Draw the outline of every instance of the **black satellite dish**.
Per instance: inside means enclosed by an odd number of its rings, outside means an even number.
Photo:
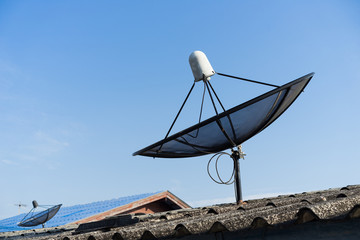
[[[52,217],[56,215],[62,205],[63,204],[53,205],[55,206],[43,205],[38,205],[37,200],[32,200],[33,207],[30,211],[17,225],[23,227],[31,227],[36,226],[42,224],[42,227],[44,227],[46,222],[50,220]],[[45,210],[38,212],[34,211],[38,208],[44,208]]]
[[[210,161],[217,156],[217,161],[221,155],[226,154],[230,156],[234,161],[234,170],[233,174],[234,178],[237,204],[242,202],[239,165],[239,159],[245,156],[241,149],[241,144],[266,128],[280,116],[296,99],[304,89],[315,73],[310,73],[286,84],[279,86],[220,73],[216,73],[213,69],[204,53],[195,50],[190,56],[189,60],[195,79],[195,81],[164,139],[153,144],[134,153],[133,155],[138,155],[163,158],[177,158],[194,157],[209,154],[215,154],[210,160],[208,166],[208,171],[210,176],[215,182],[227,184],[232,183],[231,179],[225,182],[221,180],[220,176],[217,171],[220,182],[211,177],[209,170]],[[215,74],[219,75],[274,87],[276,88],[268,92],[227,110],[226,111],[212,86],[209,80]],[[168,136],[188,98],[196,82],[203,81],[211,99],[216,115],[212,117],[175,134]],[[220,114],[217,111],[212,94],[213,93],[223,110]],[[232,154],[221,152],[228,149],[232,149]]]

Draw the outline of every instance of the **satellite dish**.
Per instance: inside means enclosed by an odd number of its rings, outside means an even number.
[[[33,207],[30,211],[17,225],[23,227],[31,227],[36,226],[42,224],[42,227],[44,227],[46,222],[56,215],[62,205],[63,204],[53,205],[55,206],[43,205],[39,205],[36,200],[32,200]],[[42,208],[46,210],[44,210],[36,212],[34,211],[38,208]]]
[[[134,153],[133,156],[138,155],[163,158],[177,158],[194,157],[209,154],[215,154],[210,160],[208,166],[208,171],[211,178],[215,181],[211,176],[209,170],[210,161],[217,155],[216,161],[224,154],[229,155],[234,161],[234,170],[233,174],[234,178],[237,203],[241,203],[242,199],[240,179],[239,160],[245,156],[241,149],[241,144],[266,128],[278,118],[296,99],[304,89],[315,73],[310,73],[295,80],[280,86],[262,82],[215,72],[212,67],[205,54],[200,51],[195,51],[189,56],[189,61],[195,80],[190,90],[164,139],[157,142]],[[225,77],[233,78],[276,88],[250,100],[227,110],[223,106],[209,80],[215,74]],[[206,120],[202,121],[184,130],[169,136],[169,134],[194,87],[195,83],[203,80],[204,86],[203,100],[206,88],[214,108],[216,115]],[[222,108],[224,112],[219,113],[216,108],[213,95],[214,95]],[[232,183],[230,180],[225,182],[221,180],[217,171],[220,182],[226,184]],[[232,154],[221,152],[231,148]],[[199,119],[201,119],[201,110]],[[203,105],[202,101],[201,109]]]

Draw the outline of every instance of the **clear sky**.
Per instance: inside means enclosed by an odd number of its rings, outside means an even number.
[[[184,159],[155,159],[137,156],[133,158],[132,153],[163,138],[171,124],[193,81],[188,59],[191,51],[198,50],[204,51],[216,71],[280,85],[313,71],[316,75],[298,99],[274,124],[242,145],[248,157],[240,163],[244,199],[269,195],[318,190],[360,183],[360,154],[359,150],[360,118],[360,2],[355,0],[267,1],[39,1],[11,1],[2,0],[0,6],[0,219],[18,214],[19,210],[13,205],[20,202],[29,205],[20,212],[30,211],[31,201],[35,199],[41,204],[57,204],[72,205],[162,190],[169,190],[193,206],[198,206],[235,200],[233,186],[216,185],[207,175],[206,166],[210,156]],[[210,80],[226,108],[232,107],[272,88],[216,76]],[[174,128],[173,133],[197,122],[203,85],[199,83]],[[221,174],[225,177],[231,172],[231,160],[223,159],[220,163]],[[205,103],[205,117],[213,114],[209,99]]]

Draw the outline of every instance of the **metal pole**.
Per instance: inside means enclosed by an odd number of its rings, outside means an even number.
[[[226,74],[220,73],[216,73],[219,75],[231,78],[242,80],[254,83],[265,85],[278,88],[281,87],[273,84],[271,84],[262,82],[248,79],[239,77],[233,76]]]
[[[233,151],[232,155],[231,155],[234,161],[235,179],[235,186],[234,184],[235,190],[236,202],[237,204],[241,204],[242,202],[242,194],[241,185],[240,172],[239,161],[240,157],[240,153],[237,151]]]

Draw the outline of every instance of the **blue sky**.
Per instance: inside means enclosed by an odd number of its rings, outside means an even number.
[[[143,157],[133,157],[132,153],[164,137],[194,80],[187,59],[192,51],[200,50],[206,53],[215,71],[280,85],[313,71],[315,76],[299,99],[274,124],[242,145],[247,157],[241,164],[243,194],[245,199],[273,194],[290,193],[325,189],[359,183],[360,154],[358,150],[360,127],[359,93],[360,85],[360,3],[356,1],[180,1],[4,1],[0,2],[0,179],[1,188],[0,218],[16,215],[19,211],[13,204],[21,202],[30,205],[35,198],[40,204],[57,204],[72,205],[167,189],[194,206],[235,200],[233,187],[214,184],[206,173],[207,162],[211,156],[183,159],[155,159]],[[214,76],[211,81],[226,108],[232,107],[272,88]],[[202,89],[199,83],[174,128],[173,133],[197,122]],[[219,166],[224,177],[231,172],[231,160],[223,159]],[[213,114],[209,99],[205,104],[205,118]],[[30,211],[30,206],[21,212]]]

